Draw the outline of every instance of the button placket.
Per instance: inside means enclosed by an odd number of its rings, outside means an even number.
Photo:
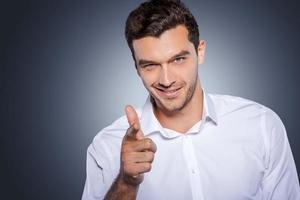
[[[200,175],[198,172],[198,166],[196,157],[194,149],[190,135],[184,135],[183,138],[183,152],[188,169],[189,173],[190,183],[191,188],[193,197],[193,199],[198,200],[203,200],[203,195],[200,177]]]

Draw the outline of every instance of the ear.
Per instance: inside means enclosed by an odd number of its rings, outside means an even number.
[[[200,40],[199,43],[197,51],[198,49],[198,63],[199,65],[204,63],[205,55],[206,46],[206,42],[204,40]]]

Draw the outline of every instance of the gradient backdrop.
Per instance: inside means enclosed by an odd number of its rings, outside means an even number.
[[[0,7],[1,27],[0,49],[1,129],[1,199],[63,199],[80,199],[85,179],[85,166],[86,150],[96,133],[122,115],[126,104],[142,106],[147,95],[135,71],[132,58],[124,37],[124,23],[129,12],[139,4],[140,0],[78,1],[13,1],[2,2]],[[186,4],[194,14],[199,24],[201,37],[207,41],[207,54],[206,63],[200,66],[199,72],[203,86],[208,92],[235,95],[254,100],[271,108],[280,116],[286,127],[296,164],[300,168],[300,124],[298,120],[300,108],[299,80],[300,16],[300,8],[296,1],[268,1],[264,0],[248,1],[230,0],[226,1],[208,0],[204,1],[186,0]]]

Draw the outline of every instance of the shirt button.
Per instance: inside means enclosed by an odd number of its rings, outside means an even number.
[[[194,169],[192,169],[192,173],[195,174],[196,172],[196,170]]]

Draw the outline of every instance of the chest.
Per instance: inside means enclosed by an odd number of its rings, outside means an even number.
[[[258,136],[260,134],[258,129],[249,130],[242,128],[231,129],[226,128],[222,129],[217,129],[206,127],[198,135],[186,135],[175,138],[171,140],[162,140],[161,138],[153,136],[152,139],[157,145],[157,150],[151,171],[145,175],[145,179],[140,188],[139,195],[142,199],[233,199],[260,199],[261,191],[260,185],[264,171],[263,158],[264,160],[264,150],[262,142]]]

